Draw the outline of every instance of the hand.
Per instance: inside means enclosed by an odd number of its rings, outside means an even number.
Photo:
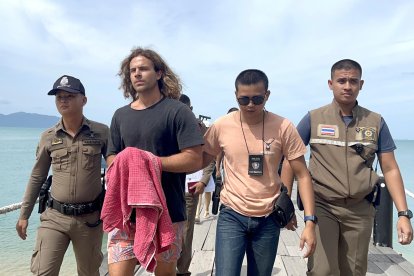
[[[411,243],[413,239],[413,229],[411,224],[410,219],[404,216],[400,216],[397,223],[397,227],[398,239],[399,243],[403,245],[406,245]]]
[[[305,225],[305,228],[302,233],[300,241],[300,250],[302,251],[306,243],[306,251],[303,257],[307,258],[313,254],[316,248],[316,234],[315,229],[316,225],[311,221],[307,221]]]
[[[28,220],[26,219],[19,219],[16,224],[16,230],[19,236],[22,240],[25,240],[27,236],[26,232],[28,225]]]
[[[196,184],[191,187],[189,187],[189,191],[190,189],[192,194],[193,193],[196,197],[197,196],[203,193],[205,188],[205,186],[203,182],[197,182]]]
[[[286,226],[285,228],[289,230],[294,231],[296,230],[298,226],[297,223],[296,215],[294,215],[291,220]]]

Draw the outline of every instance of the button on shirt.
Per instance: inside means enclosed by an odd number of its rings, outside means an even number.
[[[51,189],[51,193],[52,197],[60,202],[69,203],[82,203],[94,201],[100,193],[102,188],[101,181],[101,159],[106,153],[109,130],[107,126],[84,118],[82,125],[78,133],[73,137],[66,132],[64,128],[61,120],[56,126],[45,131],[42,135],[37,149],[35,165],[34,165],[24,197],[20,217],[22,219],[28,219],[33,209],[41,187],[47,177],[50,167],[52,168],[53,179]]]

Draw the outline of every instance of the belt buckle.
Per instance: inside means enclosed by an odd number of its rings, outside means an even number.
[[[83,215],[85,212],[86,207],[85,204],[75,204],[77,205],[72,205],[74,216]]]
[[[78,204],[64,203],[62,206],[62,210],[65,215],[69,215],[76,216],[81,215],[84,213],[85,207],[83,204]]]
[[[72,215],[73,211],[72,205],[69,203],[63,203],[61,206],[61,210],[63,214],[68,215]]]

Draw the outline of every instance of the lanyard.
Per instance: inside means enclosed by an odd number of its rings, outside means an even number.
[[[263,150],[262,148],[262,154],[264,157],[264,122],[265,116],[265,112],[263,109],[262,129],[262,141],[263,141],[262,146]],[[248,154],[249,156],[250,154],[250,152],[248,146],[247,141],[245,137],[245,134],[243,129],[241,116],[241,112],[239,113],[240,115],[240,123],[242,132],[246,147]]]

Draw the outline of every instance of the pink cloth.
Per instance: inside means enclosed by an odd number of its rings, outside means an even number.
[[[103,222],[103,228],[105,232],[109,232],[116,228],[129,232],[133,230],[129,219],[133,209],[136,208],[136,227],[134,242],[134,253],[139,262],[148,272],[154,272],[156,265],[155,255],[168,249],[175,239],[175,234],[169,214],[164,193],[160,182],[162,169],[160,159],[156,156],[149,152],[132,147],[127,147],[117,155],[107,172],[107,190],[101,214],[101,218]]]

